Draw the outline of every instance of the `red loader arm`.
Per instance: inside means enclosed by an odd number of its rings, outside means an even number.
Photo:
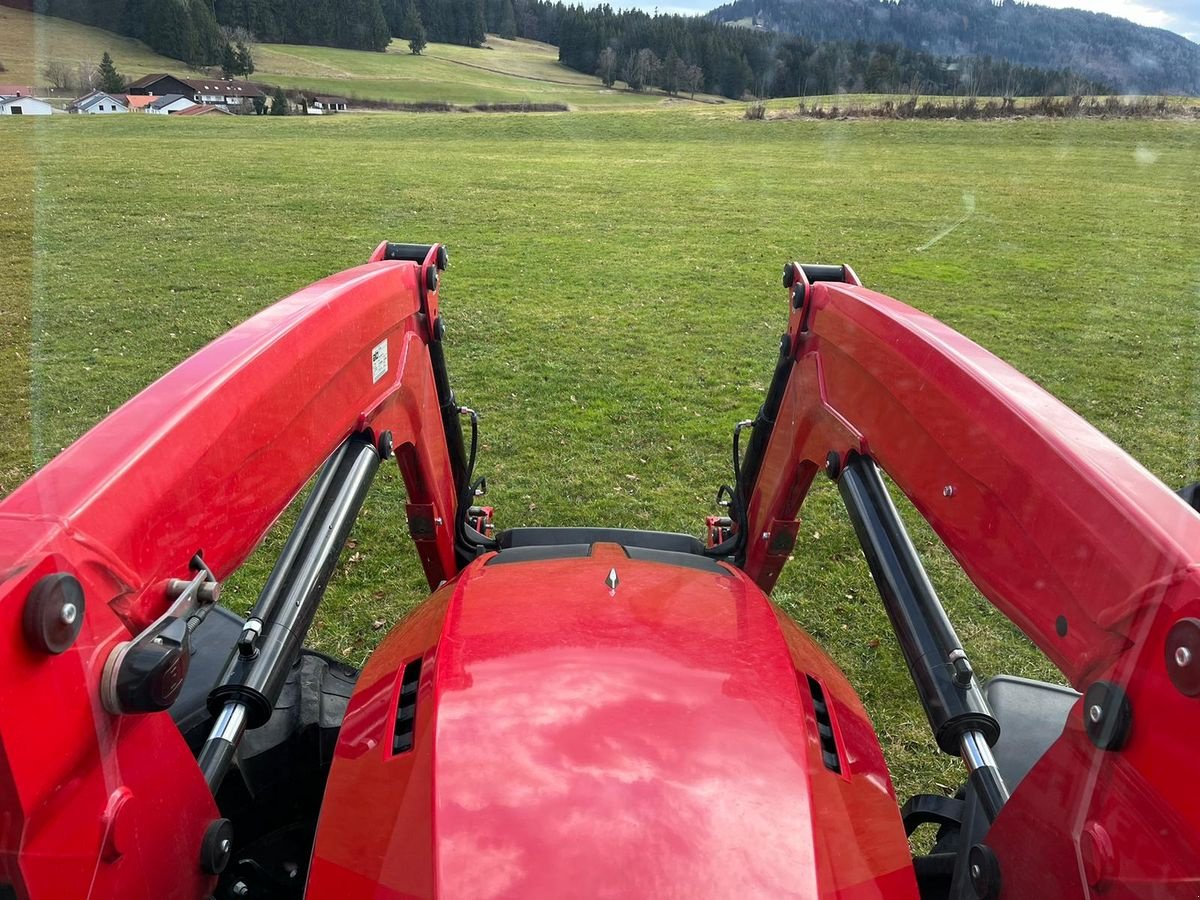
[[[819,471],[836,476],[864,460],[875,460],[927,520],[983,595],[1037,644],[1085,696],[1073,708],[1064,731],[1004,806],[986,839],[999,864],[1004,897],[1083,897],[1104,889],[1111,897],[1195,896],[1200,880],[1200,792],[1192,778],[1200,734],[1200,516],[1092,426],[1012,368],[935,319],[863,287],[848,268],[789,265],[784,273],[792,311],[771,397],[755,423],[756,440],[743,467],[740,559],[747,574],[769,592],[794,546],[799,508]],[[854,506],[843,475],[839,484],[858,528]],[[882,573],[863,540],[878,584]]]
[[[454,537],[463,447],[451,448],[445,421],[457,416],[440,361],[437,287],[445,256],[443,248],[380,244],[370,263],[317,282],[265,310],[188,359],[109,416],[0,504],[0,632],[7,642],[0,656],[0,885],[11,884],[19,897],[206,897],[216,882],[201,856],[213,854],[204,836],[219,813],[194,757],[168,714],[112,715],[101,703],[101,679],[112,650],[165,614],[197,553],[217,580],[235,570],[322,462],[352,434],[364,435],[385,459],[393,447],[407,486],[411,527],[431,587],[457,573]]]

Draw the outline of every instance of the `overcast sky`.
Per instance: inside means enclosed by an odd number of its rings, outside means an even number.
[[[1140,24],[1168,29],[1200,43],[1200,0],[1118,0],[1039,0],[1039,5],[1063,8],[1067,7],[1105,13],[1129,19]],[[650,11],[656,8],[663,13],[693,14],[706,12],[726,0],[672,0],[657,5],[651,0],[635,0],[631,5]],[[619,7],[626,4],[614,1],[613,6]]]

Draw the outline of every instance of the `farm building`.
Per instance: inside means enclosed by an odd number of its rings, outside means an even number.
[[[232,109],[248,108],[256,97],[262,98],[266,96],[258,86],[248,82],[207,78],[179,78],[162,72],[145,76],[129,85],[128,93],[134,95],[150,95],[163,96],[175,94],[187,97],[195,103],[225,107]]]
[[[146,112],[152,103],[161,98],[151,95],[118,95],[121,100],[125,102],[126,105],[131,112]]]
[[[197,105],[190,98],[177,94],[172,94],[166,96],[154,98],[156,99],[144,109],[147,113],[163,115],[178,113]]]
[[[129,113],[129,108],[119,95],[113,95],[97,90],[75,100],[68,108],[68,112],[83,114],[100,114]]]
[[[0,98],[13,98],[32,97],[33,93],[33,86],[23,85],[0,84]]]
[[[306,112],[311,115],[322,115],[326,113],[346,111],[348,107],[348,102],[346,98],[324,95],[309,95],[304,98]]]
[[[15,96],[11,97],[0,97],[0,115],[52,115],[53,109],[49,103],[29,96]]]
[[[182,109],[175,113],[176,116],[197,116],[214,114],[223,115],[231,115],[228,109],[220,106],[205,104],[195,104],[190,107]]]

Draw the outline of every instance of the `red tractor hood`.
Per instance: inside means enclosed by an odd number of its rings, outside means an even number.
[[[908,850],[879,746],[858,700],[832,663],[738,571],[633,560],[616,544],[595,544],[588,556],[502,564],[505,554],[474,563],[398,628],[370,660],[348,711],[326,794],[308,893],[318,897],[679,896],[916,897]],[[402,681],[415,678],[416,659],[421,659],[411,750],[394,743],[399,710],[412,707]],[[835,747],[833,769],[822,752],[816,709],[828,709]]]

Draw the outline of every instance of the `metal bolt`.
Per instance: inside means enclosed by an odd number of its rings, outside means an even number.
[[[231,892],[234,896],[243,897],[249,895],[249,888],[244,882],[239,881],[231,886]]]
[[[439,527],[444,524],[443,518],[439,516],[434,518],[434,524]]]
[[[978,881],[982,875],[982,871],[979,864],[972,864],[970,867],[970,876],[973,881]]]
[[[947,498],[954,496],[955,492],[955,486],[947,484],[943,489],[943,496]]]
[[[1103,708],[1098,704],[1093,704],[1088,711],[1088,716],[1091,722],[1095,723],[1099,723],[1103,716]]]
[[[770,539],[770,533],[768,532],[763,532],[761,536],[761,539],[765,541]]]
[[[1182,667],[1188,666],[1192,660],[1192,654],[1189,648],[1181,646],[1175,650],[1174,657],[1177,666]]]
[[[68,602],[63,604],[60,610],[59,618],[64,624],[69,625],[73,624],[76,620],[78,615],[78,608],[73,602]]]
[[[231,850],[231,841],[227,838],[220,841],[219,848],[222,854],[228,854]]]

